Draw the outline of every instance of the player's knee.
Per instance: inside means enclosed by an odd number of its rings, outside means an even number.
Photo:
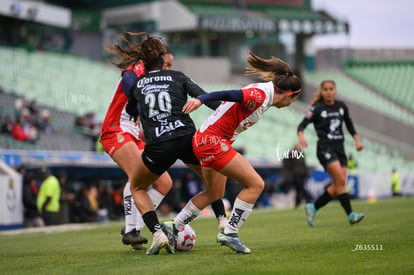
[[[224,192],[220,192],[216,191],[215,192],[211,192],[209,193],[210,201],[212,202],[217,201],[217,200],[222,198],[224,196]]]
[[[253,182],[249,188],[255,192],[256,193],[261,194],[264,189],[265,185],[264,181],[260,179],[261,180],[257,180]]]

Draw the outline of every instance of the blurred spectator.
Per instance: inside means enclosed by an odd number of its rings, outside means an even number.
[[[74,204],[74,195],[69,189],[67,185],[67,174],[63,172],[59,172],[58,174],[57,172],[57,178],[60,184],[60,197],[59,201],[60,205],[59,214],[57,224],[65,224],[70,222],[70,209]]]
[[[36,100],[31,100],[29,104],[27,106],[28,109],[32,115],[35,114],[37,115],[39,112],[38,106],[37,105]]]
[[[193,196],[202,191],[203,186],[198,176],[196,177],[194,173],[190,169],[184,176],[182,180],[181,189],[182,199],[186,202],[190,200]]]
[[[123,214],[123,206],[121,211],[116,211],[115,213],[114,204],[114,198],[112,192],[112,188],[111,184],[102,183],[98,185],[98,190],[99,196],[98,201],[100,210],[103,216],[104,214],[105,216],[105,211],[107,217],[112,220],[119,220],[121,216],[119,215],[120,213]]]
[[[37,199],[37,205],[39,212],[40,212],[45,223],[45,225],[53,225],[57,224],[59,214],[60,206],[59,199],[60,201],[60,184],[58,180],[55,176],[51,174],[48,168],[42,167],[40,172],[40,176],[42,180]]]
[[[173,186],[164,198],[160,204],[157,210],[159,211],[160,215],[164,217],[168,217],[174,214],[179,212],[185,204],[185,202],[182,202],[179,195],[179,185],[175,182],[173,182]]]
[[[289,186],[292,186],[295,190],[296,194],[295,195],[295,209],[299,206],[303,200],[307,198],[305,195],[305,183],[308,176],[308,171],[305,160],[304,154],[301,150],[299,146],[295,146],[294,148],[289,151],[288,157],[283,159],[283,182]]]
[[[15,115],[16,117],[20,117],[22,114],[24,108],[25,110],[26,104],[26,100],[24,96],[21,97],[15,100],[14,108],[15,110]]]
[[[20,117],[17,117],[15,122],[13,123],[12,130],[12,134],[14,139],[18,141],[30,141],[30,137],[24,130],[20,120]]]
[[[124,215],[123,195],[124,184],[113,184],[114,187],[112,191],[113,201],[113,214],[116,216],[123,217]]]
[[[21,120],[21,124],[26,134],[29,135],[31,141],[32,140],[36,140],[38,137],[38,132],[36,127],[37,123],[37,121],[32,119],[30,112],[27,108],[25,108],[22,113]]]
[[[4,134],[10,134],[11,136],[13,127],[13,122],[10,115],[6,115],[3,121],[2,120],[1,129],[1,133]]]
[[[392,195],[393,197],[397,197],[401,196],[400,189],[401,186],[400,181],[399,173],[398,173],[396,168],[393,168],[392,170],[391,183],[391,187]]]
[[[56,132],[54,128],[52,126],[50,120],[50,113],[47,109],[43,110],[42,109],[41,116],[39,123],[39,129],[47,134],[55,133]]]
[[[43,227],[44,223],[42,218],[37,208],[37,200],[38,190],[37,181],[33,174],[29,175],[27,174],[26,169],[22,164],[16,170],[22,175],[23,179],[23,196],[24,214],[23,227]]]
[[[85,186],[83,187],[79,202],[79,210],[80,218],[81,222],[95,222],[99,221],[99,215],[98,192],[97,187],[94,185],[88,185],[90,186]]]
[[[357,171],[358,164],[356,160],[354,158],[352,154],[350,154],[348,158],[348,170],[350,174],[355,174]]]

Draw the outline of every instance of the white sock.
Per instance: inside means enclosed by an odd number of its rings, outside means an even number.
[[[238,231],[243,224],[249,216],[253,210],[254,204],[247,203],[243,201],[238,198],[236,198],[234,204],[233,209],[225,227],[224,232],[225,234],[234,233],[238,234]]]
[[[152,188],[147,191],[147,192],[150,198],[153,203],[155,209],[157,209],[157,208],[165,196],[153,188]],[[143,228],[144,228],[145,224],[138,210],[137,209],[138,215],[136,222],[136,230],[139,231]]]
[[[147,192],[153,203],[155,209],[157,209],[159,205],[164,198],[165,196],[163,195],[155,189],[153,188],[152,188],[147,191]]]
[[[124,208],[125,224],[125,233],[129,233],[131,231],[136,228],[137,218],[141,216],[135,205],[134,202],[131,192],[130,187],[130,182],[127,182],[124,188],[123,193]]]
[[[183,225],[188,224],[200,214],[201,210],[196,207],[192,202],[191,199],[176,216],[174,219],[175,225],[176,230],[180,230]]]

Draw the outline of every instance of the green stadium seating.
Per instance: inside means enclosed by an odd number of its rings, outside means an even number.
[[[0,58],[2,61],[0,68],[0,77],[3,88],[10,90],[15,90],[29,99],[36,99],[38,103],[57,107],[62,110],[73,112],[79,115],[83,115],[87,112],[95,112],[98,118],[103,120],[105,114],[111,98],[115,84],[121,72],[114,67],[107,64],[69,55],[64,55],[55,53],[37,52],[30,52],[20,49],[15,49],[0,47]]]
[[[316,72],[307,72],[305,75],[305,80],[318,87],[321,81],[327,79],[332,79],[336,82],[338,94],[350,102],[355,102],[361,105],[390,117],[411,125],[414,125],[414,113],[408,112],[393,101],[380,96],[363,85],[356,82],[341,72],[335,72],[320,71]]]
[[[65,111],[81,115],[91,111],[97,114],[98,119],[103,120],[106,111],[112,96],[116,81],[119,79],[120,71],[113,67],[106,64],[69,55],[41,52],[33,52],[29,53],[24,50],[0,47],[0,78],[2,86],[7,90],[13,90],[29,99],[36,99],[38,103],[50,106]],[[246,132],[242,133],[234,144],[235,147],[244,147],[247,158],[264,159],[278,162],[277,149],[279,144],[280,153],[290,149],[297,142],[296,129],[305,114],[294,108],[286,108],[280,109],[270,108],[259,123]],[[325,73],[307,73],[305,80],[317,85],[322,79],[331,78],[337,82],[339,93],[351,100],[360,100],[360,103],[369,102],[369,107],[381,112],[389,110],[386,115],[402,117],[409,123],[414,124],[413,114],[408,112],[404,113],[399,106],[389,101],[380,99],[342,74]],[[391,162],[397,164],[400,170],[414,170],[412,163],[406,163],[400,151],[392,151],[380,143],[360,137],[366,148],[362,153],[356,153],[352,138],[347,134],[345,146],[347,152],[354,155],[359,164],[359,171],[389,171]],[[311,125],[304,131],[310,148],[305,151],[307,164],[316,167],[320,167],[316,154],[316,133]],[[73,140],[78,143],[85,143],[85,140],[74,134],[67,133],[69,139],[51,138],[49,142],[38,145],[43,149],[63,148],[67,147],[68,139]],[[0,147],[4,148],[35,149],[32,145],[17,143],[10,137],[0,136]],[[203,106],[190,115],[198,128],[212,111],[208,107]],[[200,84],[206,91],[210,91],[241,88],[239,85],[222,85]],[[61,122],[61,127],[73,128],[73,116],[62,114],[59,118]],[[2,105],[0,111],[9,113],[15,106]]]
[[[388,62],[380,63],[374,62],[370,64],[353,62],[353,63],[347,66],[346,71],[348,74],[364,83],[391,99],[406,107],[406,108],[414,112],[414,62]],[[407,114],[403,115],[407,117]]]

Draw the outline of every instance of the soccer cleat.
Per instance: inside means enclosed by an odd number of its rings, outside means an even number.
[[[175,241],[177,237],[178,231],[175,227],[175,222],[173,221],[165,221],[161,226],[162,231],[164,232],[167,237],[169,241],[169,248],[166,250],[170,253],[174,254],[175,252]]]
[[[314,206],[314,204],[306,204],[304,207],[307,221],[310,227],[314,227],[314,219],[316,214],[316,210]]]
[[[121,230],[122,239],[122,243],[126,245],[132,245],[139,244],[137,245],[145,244],[149,241],[144,237],[140,235],[140,231],[138,231],[135,229],[127,233],[126,234],[124,229]]]
[[[150,247],[146,252],[147,255],[158,255],[161,248],[167,248],[168,251],[169,244],[167,236],[166,236],[162,230],[157,230],[153,235],[153,239],[152,243]]]
[[[349,223],[352,225],[360,222],[365,216],[363,213],[359,213],[351,212],[348,216]]]
[[[242,243],[239,238],[237,234],[233,233],[229,234],[224,234],[224,231],[221,231],[217,236],[216,238],[217,242],[223,245],[227,246],[233,250],[238,253],[246,254],[250,254],[251,250]]]

